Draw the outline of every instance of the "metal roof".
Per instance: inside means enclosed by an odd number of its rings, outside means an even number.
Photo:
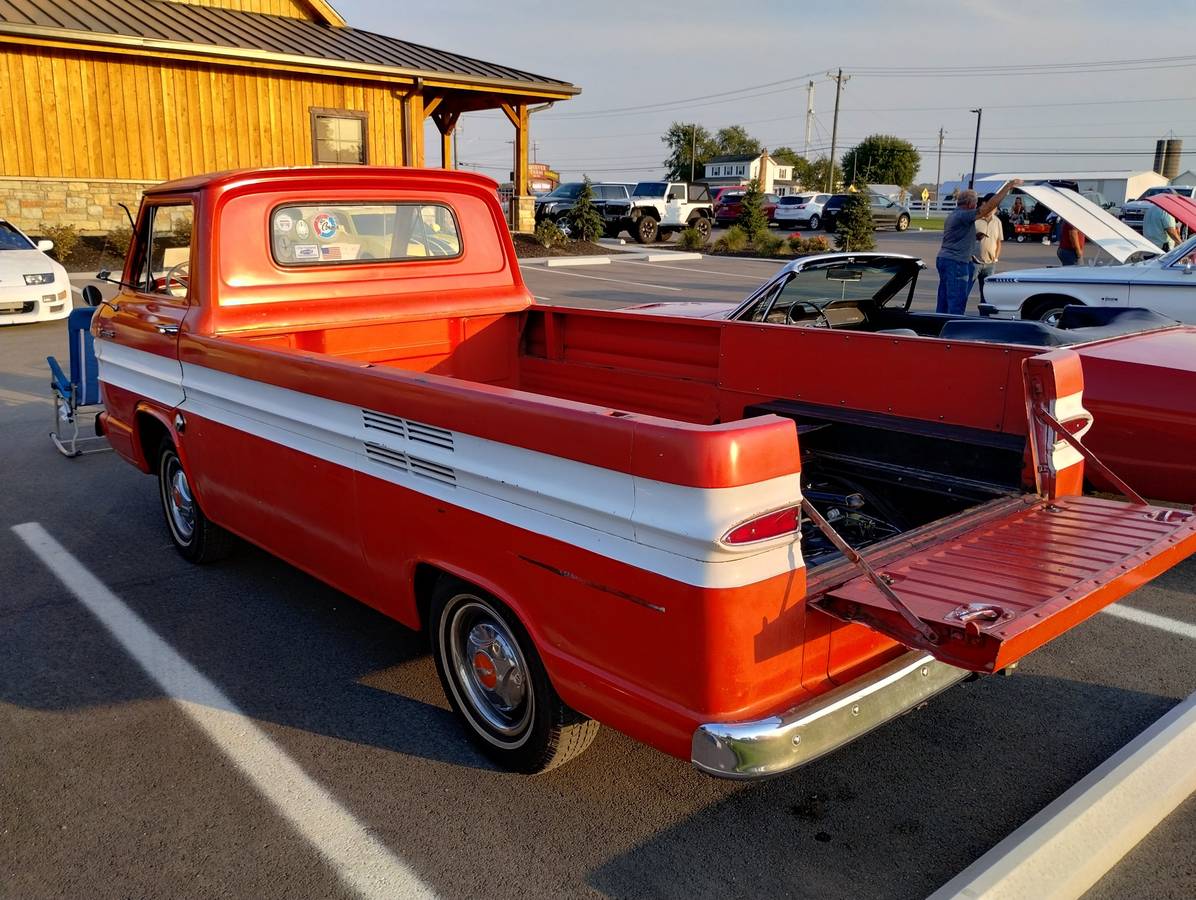
[[[445,76],[468,82],[511,84],[512,88],[545,89],[558,93],[578,94],[579,89],[567,82],[349,27],[334,27],[321,22],[155,0],[0,0],[0,32],[75,40],[92,45],[109,43],[179,52],[223,51],[221,55],[251,55],[256,58],[293,62],[336,63],[338,68],[390,71],[397,75]]]

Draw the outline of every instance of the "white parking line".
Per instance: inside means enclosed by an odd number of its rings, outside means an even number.
[[[763,284],[765,279],[755,276],[724,272],[696,267],[671,265],[632,260],[621,260],[617,263],[647,266],[653,268],[662,268],[682,271],[695,272],[723,277],[751,280],[757,284]]]
[[[1104,613],[1135,623],[1145,625],[1176,634],[1186,638],[1196,640],[1196,625],[1123,605],[1115,605],[1105,608]]]
[[[543,272],[559,275],[565,275],[573,277],[578,277],[611,282],[668,291],[680,292],[682,288],[629,281],[624,280],[564,271],[554,268],[553,269],[545,268]]]
[[[218,687],[192,666],[37,523],[25,523],[11,528],[22,541],[82,604],[96,617],[122,647],[178,706],[219,748],[270,803],[331,866],[347,887],[364,898],[432,897],[436,894],[399,858],[373,836],[321,786],[312,779],[277,744],[251,721]]]

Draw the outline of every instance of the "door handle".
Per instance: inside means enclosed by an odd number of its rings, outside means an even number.
[[[99,327],[97,330],[98,337],[103,338],[114,338],[116,334],[115,330],[103,327]]]
[[[155,325],[157,332],[164,335],[171,335],[178,334],[180,329],[180,325]]]

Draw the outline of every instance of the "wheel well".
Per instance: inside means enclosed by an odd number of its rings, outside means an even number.
[[[159,446],[165,438],[169,436],[169,432],[165,425],[156,417],[145,412],[137,413],[135,423],[138,442],[148,470],[152,472],[155,464],[155,456]]]
[[[1023,303],[1021,317],[1024,319],[1035,320],[1039,318],[1042,309],[1049,306],[1060,305],[1085,305],[1082,301],[1070,296],[1059,294],[1040,294],[1031,296]]]
[[[431,600],[437,584],[442,577],[451,574],[433,564],[421,562],[416,565],[413,580],[413,590],[417,613],[419,620],[419,626],[423,629],[428,628]]]

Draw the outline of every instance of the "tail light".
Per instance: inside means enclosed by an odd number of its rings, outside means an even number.
[[[727,545],[738,546],[761,542],[796,532],[799,527],[799,507],[794,506],[764,514],[734,527],[723,537],[722,542]]]

